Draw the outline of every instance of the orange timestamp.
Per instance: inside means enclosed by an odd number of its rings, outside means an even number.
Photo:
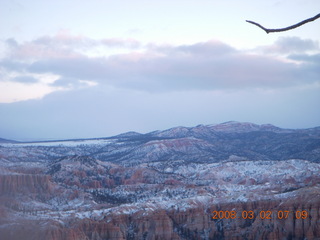
[[[238,218],[243,219],[253,219],[257,218],[264,219],[270,219],[274,218],[281,219],[286,219],[290,217],[292,217],[296,219],[304,219],[308,218],[308,212],[304,210],[302,211],[292,211],[284,210],[272,211],[268,210],[264,211],[248,211],[244,210],[240,212],[234,211],[235,210],[229,211],[218,211],[214,210],[216,211],[212,211],[213,217],[212,215],[212,219],[234,219]]]

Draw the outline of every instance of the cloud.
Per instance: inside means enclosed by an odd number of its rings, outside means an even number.
[[[116,47],[133,48],[139,48],[141,45],[142,44],[138,41],[134,39],[130,38],[123,39],[121,38],[108,38],[100,40],[103,45],[110,47]]]
[[[318,49],[317,42],[296,38],[281,38],[272,45],[267,47],[279,53],[287,53],[288,57],[279,58],[278,55],[270,55],[261,53],[260,49],[255,52],[242,51],[220,41],[214,40],[192,44],[177,45],[150,43],[144,45],[133,39],[122,39],[114,38],[94,40],[83,36],[74,36],[67,33],[60,33],[52,37],[45,36],[29,42],[20,44],[13,39],[9,41],[12,46],[10,56],[0,61],[0,66],[8,71],[16,72],[20,75],[41,74],[54,74],[58,79],[49,86],[69,88],[87,87],[93,84],[122,89],[129,89],[150,92],[167,92],[176,91],[240,89],[269,88],[269,89],[290,87],[316,83],[320,82],[318,55],[306,54],[310,50],[314,51]],[[92,49],[103,44],[109,47],[126,46],[127,50],[103,56],[93,56],[80,51],[84,48]],[[137,47],[140,49],[131,49]]]
[[[85,36],[79,35],[73,35],[67,31],[59,31],[56,35],[50,36],[46,35],[33,40],[29,41],[19,44],[16,40],[11,38],[6,40],[6,44],[11,47],[12,55],[22,57],[28,58],[33,57],[39,58],[40,57],[48,58],[57,57],[69,57],[69,54],[73,54],[71,56],[80,54],[84,51],[93,49],[98,47],[117,48],[127,48],[131,49],[135,48],[139,48],[141,44],[138,40],[131,38],[113,38],[93,39]]]
[[[14,59],[21,62],[24,61],[29,61],[27,62],[34,61],[40,59],[44,59],[51,58],[49,59],[58,58],[73,58],[81,56],[81,54],[70,47],[71,46],[67,47],[63,45],[58,45],[52,41],[45,38],[41,38],[30,42],[26,42],[21,44],[17,44],[11,47],[10,52],[7,58]]]
[[[232,47],[226,44],[219,41],[213,40],[209,40],[211,41],[204,42],[188,45],[183,45],[172,48],[177,52],[181,52],[189,54],[192,56],[200,56],[204,57],[221,56],[232,53],[236,53],[238,51]]]
[[[49,85],[52,85],[50,86],[61,87],[69,87],[73,86],[79,82],[79,80],[78,79],[70,78],[60,78],[58,79]]]
[[[319,43],[318,41],[314,41],[310,39],[302,39],[298,37],[280,37],[275,43],[269,46],[260,47],[261,50],[265,53],[291,54],[296,53],[302,53],[308,51],[318,51],[319,49]]]
[[[106,50],[115,48],[117,49],[121,48],[126,49],[134,49],[138,48],[142,45],[139,41],[132,38],[114,38],[94,39],[80,35],[73,35],[66,31],[59,31],[56,35],[50,36],[42,36],[31,41],[27,41],[19,44],[15,39],[11,38],[4,41],[8,48],[8,54],[7,58],[22,61],[34,61],[42,59],[53,59],[78,58],[84,56],[82,55],[88,56],[88,52],[102,52],[102,56]]]
[[[174,56],[181,57],[189,57],[187,56],[193,57],[198,56],[205,57],[209,57],[220,56],[228,54],[237,52],[237,50],[230,46],[222,42],[215,40],[208,40],[210,41],[203,42],[187,45],[181,45],[175,46],[167,44],[162,45],[156,44],[152,44],[152,43],[147,45],[149,51],[157,52],[161,55],[165,54],[174,57]]]
[[[74,78],[60,78],[54,81],[54,82],[50,84],[50,86],[55,87],[62,87],[66,89],[76,89],[90,86],[94,86],[98,84],[97,83],[93,81],[81,80]]]
[[[5,42],[8,46],[13,48],[18,47],[18,44],[16,40],[12,38],[10,38],[5,41]]]
[[[0,60],[0,68],[4,69],[8,71],[18,71],[20,72],[26,70],[24,69],[30,65],[26,63],[21,61],[18,59],[5,58],[5,59]]]
[[[64,46],[82,47],[87,46],[94,45],[96,41],[90,38],[80,35],[73,35],[69,33],[71,32],[64,30],[60,31],[55,35],[53,36],[43,36],[32,41],[33,43],[41,45],[51,46],[66,47]]]
[[[16,82],[28,84],[36,83],[40,81],[39,80],[33,77],[29,76],[17,76],[19,77],[15,77],[11,79],[11,81]]]
[[[317,64],[319,67],[320,63],[320,54],[291,54],[293,55],[289,55],[288,58],[290,59],[304,62],[308,62]]]
[[[191,45],[173,46],[153,46],[143,52],[130,52],[126,54],[120,54],[107,57],[91,58],[84,56],[76,58],[52,59],[42,60],[35,62],[29,66],[28,70],[32,72],[41,73],[49,72],[70,78],[92,80],[104,84],[122,88],[130,88],[145,91],[166,91],[219,89],[252,88],[263,87],[272,88],[285,87],[310,82],[319,81],[319,76],[314,72],[310,72],[308,62],[302,65],[282,60],[269,56],[254,54],[249,54],[237,50],[221,42],[209,41],[210,42],[199,43]]]

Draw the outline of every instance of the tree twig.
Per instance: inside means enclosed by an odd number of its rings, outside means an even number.
[[[317,14],[317,15],[313,17],[302,21],[298,23],[288,27],[276,29],[268,29],[257,23],[252,21],[246,20],[246,22],[253,24],[264,30],[267,34],[271,32],[278,32],[287,31],[298,27],[302,25],[315,20],[319,18],[320,18],[320,14]]]

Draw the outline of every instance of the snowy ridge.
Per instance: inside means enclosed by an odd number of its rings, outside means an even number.
[[[277,160],[302,159],[320,163],[320,128],[294,130],[282,129],[268,124],[260,125],[249,123],[228,122],[223,124],[213,125],[199,125],[195,127],[178,127],[162,131],[157,131],[145,134],[131,132],[108,138],[56,141],[46,142],[12,143],[0,143],[0,155],[2,158],[12,162],[29,160],[36,161],[51,161],[60,157],[76,155],[89,155],[99,160],[120,163],[128,166],[144,162],[168,160],[184,160],[190,162],[219,162],[227,160]]]

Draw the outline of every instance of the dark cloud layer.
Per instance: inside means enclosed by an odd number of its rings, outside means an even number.
[[[283,127],[309,127],[319,125],[320,110],[317,104],[320,100],[318,89],[310,89],[306,91],[297,90],[290,92],[285,89],[279,89],[275,92],[253,91],[234,91],[230,90],[225,93],[218,91],[187,91],[159,93],[151,93],[121,89],[111,90],[106,87],[97,86],[87,89],[80,89],[73,91],[60,91],[48,95],[41,100],[32,100],[7,104],[0,104],[0,110],[2,114],[0,120],[0,131],[3,138],[15,139],[28,138],[36,139],[43,138],[50,138],[59,139],[89,137],[105,137],[128,131],[148,132],[158,129],[165,129],[175,126],[194,126],[201,123],[206,124],[218,123],[230,120],[255,122],[259,124],[270,123]]]
[[[28,84],[37,83],[39,80],[33,77],[27,76],[20,76],[18,77],[12,78],[11,81],[23,83]]]
[[[54,85],[59,86],[77,84],[78,80],[94,81],[100,84],[119,88],[136,89],[143,91],[152,91],[207,90],[245,88],[272,88],[287,87],[314,83],[320,80],[319,71],[320,61],[318,55],[314,54],[304,55],[304,51],[319,49],[317,43],[313,41],[296,38],[280,38],[274,45],[269,46],[269,50],[276,51],[280,53],[292,53],[287,59],[299,60],[300,64],[270,55],[256,54],[240,51],[228,45],[218,41],[210,41],[187,45],[163,45],[151,44],[145,45],[143,51],[137,51],[131,50],[124,54],[118,54],[106,57],[91,57],[79,52],[78,48],[92,46],[99,43],[107,44],[111,46],[137,47],[143,45],[134,39],[112,39],[94,40],[79,36],[62,35],[64,36],[46,37],[40,38],[28,43],[19,44],[13,39],[8,40],[13,49],[11,53],[12,60],[2,60],[2,66],[11,70],[21,71],[22,65],[28,73],[53,73],[61,77]],[[24,61],[19,61],[19,57]]]
[[[320,54],[311,54],[313,55],[307,54],[293,54],[289,56],[289,59],[305,62],[313,63],[319,65],[320,61]]]
[[[153,56],[151,52],[147,52],[137,55],[133,53],[105,58],[86,58],[88,57],[65,59],[55,59],[41,60],[34,63],[28,68],[29,71],[40,73],[50,72],[71,78],[93,80],[97,81],[101,84],[105,84],[123,88],[132,88],[149,91],[183,90],[194,89],[248,88],[249,87],[266,87],[275,88],[313,82],[319,80],[319,76],[314,72],[310,72],[310,64],[307,63],[300,65],[290,62],[283,61],[270,57],[258,55],[251,55],[235,51],[225,46],[218,48],[215,44],[207,46],[203,45],[170,47],[172,49],[158,52]],[[300,76],[304,76],[303,80]]]

